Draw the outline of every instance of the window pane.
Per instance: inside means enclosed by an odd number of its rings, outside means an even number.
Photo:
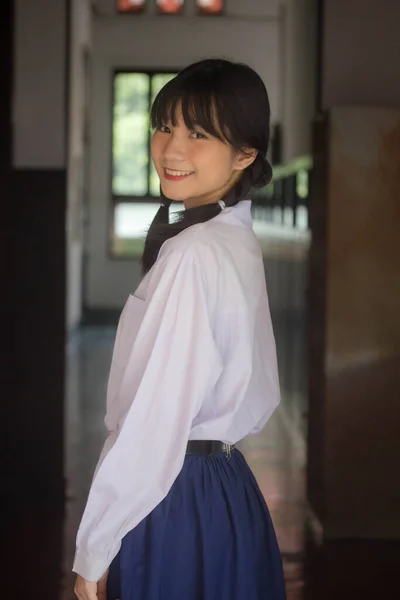
[[[118,0],[118,11],[121,12],[140,12],[144,9],[145,0]]]
[[[177,14],[182,12],[183,6],[183,0],[157,0],[158,10],[160,13],[169,14]]]
[[[143,251],[145,235],[159,207],[158,203],[138,203],[120,203],[115,207],[114,218],[114,232],[111,249],[113,256],[120,257],[140,257]],[[179,203],[174,204],[169,211],[172,213],[178,210],[183,210],[183,205]]]
[[[151,82],[151,102],[153,103],[157,95],[166,84],[177,75],[174,73],[160,73],[153,76]]]
[[[151,80],[151,102],[153,103],[156,97],[159,92],[164,86],[168,82],[175,77],[175,74],[163,74],[155,74]],[[150,194],[156,197],[160,195],[160,181],[153,163],[151,160],[150,171]]]
[[[223,0],[196,0],[198,12],[202,14],[221,14],[223,11]]]
[[[140,73],[120,73],[115,76],[114,83],[113,139],[113,170],[112,189],[114,195],[131,195],[142,196],[148,194],[148,171],[149,157],[148,153],[149,97],[150,76]]]

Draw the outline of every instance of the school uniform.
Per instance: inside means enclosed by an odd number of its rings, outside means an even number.
[[[97,581],[111,565],[108,586],[109,599],[134,600],[283,600],[285,596],[281,560],[273,527],[264,498],[244,458],[234,445],[245,437],[262,429],[280,401],[275,345],[270,316],[261,251],[252,227],[251,201],[242,201],[235,207],[227,208],[211,221],[190,227],[164,244],[154,265],[124,307],[118,327],[108,385],[106,423],[109,435],[99,460],[78,534],[74,570],[88,580]]]

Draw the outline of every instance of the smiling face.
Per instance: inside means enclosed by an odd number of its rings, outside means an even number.
[[[222,198],[235,184],[244,169],[254,160],[255,154],[239,152],[235,150],[227,143],[209,134],[200,127],[188,128],[185,123],[180,109],[178,109],[174,123],[169,122],[164,123],[156,129],[152,139],[152,156],[161,184],[164,195],[174,201],[183,201],[186,208],[216,202]]]

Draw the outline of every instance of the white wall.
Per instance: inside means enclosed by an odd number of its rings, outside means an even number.
[[[70,330],[78,324],[81,318],[82,302],[82,271],[83,249],[83,206],[85,190],[84,171],[85,148],[84,141],[84,120],[87,83],[85,79],[85,53],[90,56],[91,36],[91,23],[90,0],[72,0],[71,4],[70,27],[70,61],[69,84],[69,124],[67,206],[67,325]]]
[[[315,110],[316,60],[317,4],[316,0],[286,0],[282,8],[281,74],[282,78],[282,121],[283,143],[283,161],[287,162],[301,155],[311,153],[311,126]]]
[[[64,168],[66,163],[65,148],[66,137],[65,126],[65,109],[66,105],[65,90],[65,57],[66,47],[65,24],[66,15],[65,0],[18,0],[14,3],[15,17],[15,50],[13,116],[14,133],[13,164],[14,168]]]
[[[28,169],[67,169],[67,287],[66,318],[69,329],[80,322],[82,301],[81,293],[82,243],[82,200],[81,169],[83,154],[82,120],[84,84],[83,61],[83,48],[90,46],[90,0],[71,0],[69,95],[67,97],[67,82],[65,69],[67,48],[66,31],[66,0],[38,0],[34,2],[26,0],[17,0],[15,4],[16,13],[14,103],[13,119],[14,133],[13,163],[15,168]],[[69,132],[66,129],[66,109],[68,105]]]
[[[400,107],[400,36],[399,32],[400,16],[400,0],[325,0],[324,37],[324,72],[323,101],[326,108],[346,105],[363,106]]]
[[[187,9],[184,16],[161,16],[154,14],[154,2],[148,15],[135,16],[131,15],[123,16],[113,14],[114,1],[99,0],[96,4],[98,12],[94,23],[92,101],[92,123],[91,166],[89,264],[86,304],[90,307],[121,307],[130,290],[134,289],[140,276],[138,262],[111,260],[107,257],[110,208],[111,102],[111,76],[113,68],[120,67],[137,68],[179,68],[204,57],[223,57],[248,63],[260,73],[266,83],[270,96],[273,120],[280,120],[279,109],[280,104],[278,67],[279,39],[279,0],[231,0],[227,1],[227,15],[219,17],[199,17],[194,14],[195,9],[194,0],[187,0]]]

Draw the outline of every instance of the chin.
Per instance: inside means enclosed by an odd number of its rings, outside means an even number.
[[[168,183],[163,183],[161,187],[163,193],[166,197],[172,201],[180,202],[184,202],[188,198],[193,197],[193,192],[190,192],[187,188],[185,191],[184,187],[176,184],[172,184]]]

